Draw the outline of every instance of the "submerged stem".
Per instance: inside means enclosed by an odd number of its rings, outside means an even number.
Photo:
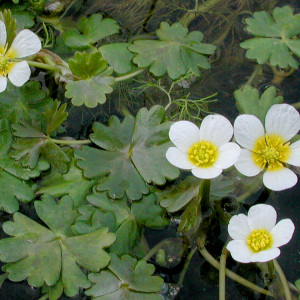
[[[220,259],[219,279],[219,300],[224,300],[226,299],[225,294],[226,288],[225,290],[226,268],[226,261],[228,252],[226,248],[226,246],[224,246],[222,250],[221,256]]]
[[[184,278],[190,262],[193,256],[197,249],[196,245],[195,247],[192,248],[188,255],[184,264],[184,266],[180,274],[179,279],[177,284],[180,288],[182,286]]]
[[[123,76],[117,77],[115,79],[116,82],[124,81],[126,80],[134,77],[145,71],[145,69],[139,69],[131,73],[127,74]]]
[[[271,297],[275,297],[274,296],[271,292],[264,289],[258,286],[244,278],[238,275],[230,270],[226,268],[225,271],[226,276],[227,276],[237,282],[255,291],[266,295]],[[214,267],[219,270],[220,268],[220,264],[207,250],[204,246],[204,242],[200,239],[198,238],[196,241],[198,248],[198,250],[203,257]]]
[[[282,270],[276,259],[273,260],[274,266],[274,267],[278,275],[284,290],[285,298],[287,300],[292,300],[292,297],[288,282],[285,276],[285,275]]]

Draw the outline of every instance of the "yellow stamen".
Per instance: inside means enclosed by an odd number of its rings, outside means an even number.
[[[257,139],[252,150],[252,158],[255,164],[263,170],[266,166],[268,171],[277,171],[283,168],[283,164],[287,161],[290,156],[291,151],[290,148],[290,143],[285,141],[281,136],[274,134],[269,134],[271,135],[266,134],[265,136]]]
[[[198,143],[196,143],[191,146],[188,151],[188,159],[195,165],[199,167],[206,168],[213,166],[216,161],[218,157],[218,148],[212,143],[211,142],[202,140]]]
[[[264,229],[256,229],[258,230],[253,230],[248,236],[247,241],[247,245],[252,252],[256,253],[261,251],[266,250],[271,248],[273,243],[273,238],[271,234],[271,233]]]

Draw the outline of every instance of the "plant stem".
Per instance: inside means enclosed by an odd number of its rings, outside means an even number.
[[[252,82],[257,74],[261,71],[262,67],[261,65],[256,65],[256,66],[249,79],[248,80],[245,85],[250,85],[251,87]]]
[[[28,61],[27,59],[27,63],[31,66],[37,67],[40,68],[49,70],[54,71],[60,72],[60,68],[56,67],[57,66],[47,64],[34,61]]]
[[[182,286],[184,278],[190,262],[193,256],[197,249],[196,245],[195,247],[192,248],[188,255],[184,264],[184,266],[180,274],[179,279],[177,284],[180,288]]]
[[[167,242],[164,240],[162,241],[157,244],[152,248],[150,250],[145,256],[143,259],[143,260],[148,261],[155,253],[156,255],[156,252]]]
[[[292,297],[288,282],[281,268],[276,259],[273,260],[274,264],[274,267],[278,275],[284,290],[285,298],[287,300],[292,300]]]
[[[227,276],[237,282],[255,291],[266,295],[271,297],[275,297],[274,296],[271,292],[264,289],[256,285],[226,268],[225,271],[226,276]],[[198,238],[196,241],[197,247],[198,245],[198,250],[203,257],[214,267],[219,270],[220,268],[220,263],[215,259],[213,257],[207,250],[204,246],[204,242],[200,239]]]
[[[210,184],[211,180],[209,179],[203,179],[201,183],[201,185],[199,191],[199,197],[201,197],[201,202],[202,212],[208,211],[210,207],[209,197],[210,193]]]
[[[298,102],[293,104],[292,104],[296,109],[300,109],[300,102]]]
[[[44,300],[48,299],[49,296],[48,293],[44,295],[40,298],[37,300]]]
[[[220,259],[219,279],[219,300],[225,300],[225,285],[226,273],[225,275],[226,269],[226,261],[228,252],[226,248],[226,246],[224,246],[222,250],[221,256]]]
[[[92,141],[88,139],[82,140],[61,140],[59,139],[47,138],[56,144],[67,145],[77,145],[88,144],[92,142]]]
[[[205,2],[203,2],[200,6],[196,1],[196,5],[194,10],[192,11],[188,11],[179,21],[183,26],[188,27],[188,26],[198,15],[207,11],[217,4],[223,0],[209,0]]]
[[[117,77],[115,79],[116,82],[124,81],[128,79],[132,78],[140,74],[146,70],[144,69],[139,69],[133,72],[123,76]]]

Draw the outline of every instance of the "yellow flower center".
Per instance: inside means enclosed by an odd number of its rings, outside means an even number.
[[[8,58],[4,55],[0,54],[0,76],[6,76],[9,72],[10,68],[12,67],[13,63],[10,62]]]
[[[261,251],[269,249],[272,247],[273,241],[272,235],[267,230],[263,229],[256,229],[258,230],[253,230],[248,236],[247,241],[246,241],[248,246],[252,252],[256,253]]]
[[[266,166],[268,171],[275,171],[279,170],[283,168],[283,164],[287,161],[290,156],[291,151],[290,148],[290,143],[285,141],[281,136],[274,134],[266,135],[265,136],[257,139],[254,146],[252,150],[252,157],[255,164],[263,170]]]
[[[195,165],[199,167],[206,168],[208,168],[212,166],[216,161],[218,157],[218,148],[212,143],[208,141],[202,140],[199,142],[194,144],[189,148],[188,153],[188,159]]]

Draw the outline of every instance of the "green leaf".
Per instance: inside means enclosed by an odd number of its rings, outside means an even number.
[[[117,299],[122,300],[128,299],[135,300],[143,299],[150,300],[158,300],[162,298],[157,294],[161,289],[163,282],[162,278],[152,275],[155,269],[153,265],[143,260],[138,261],[128,255],[124,255],[120,260],[116,255],[111,254],[112,258],[108,268],[111,271],[103,271],[98,274],[89,274],[89,279],[94,285],[84,293],[88,296],[93,296],[93,299],[100,300],[104,299],[109,300]]]
[[[68,171],[68,165],[70,160],[65,152],[57,145],[50,140],[42,131],[40,125],[36,124],[31,125],[25,122],[20,122],[20,125],[15,124],[11,126],[15,130],[14,135],[19,137],[11,146],[15,149],[10,152],[11,157],[15,158],[16,160],[21,161],[22,166],[27,167],[34,168],[39,160],[40,156],[42,156],[54,166],[59,172],[64,173]],[[53,128],[59,123],[63,116],[65,112],[59,112],[53,115],[53,120],[49,119],[50,123],[47,127],[49,129]]]
[[[0,12],[0,20],[1,20],[5,23],[7,35],[7,38],[6,43],[9,48],[14,39],[16,35],[17,31],[17,26],[16,21],[12,16],[11,11],[7,9],[4,9],[4,11]]]
[[[236,101],[236,105],[241,114],[249,114],[254,115],[260,119],[264,124],[265,117],[267,113],[271,106],[275,104],[279,104],[283,102],[283,96],[276,96],[276,88],[272,86],[266,89],[259,98],[259,93],[257,89],[251,87],[251,86],[246,85],[241,89],[234,91],[234,97]]]
[[[17,87],[9,83],[6,90],[0,94],[0,118],[5,118],[9,119],[13,123],[19,123],[21,119],[28,122],[31,120],[38,121],[42,121],[41,119],[42,113],[45,109],[46,105],[50,105],[52,101],[51,98],[47,97],[46,92],[41,89],[39,82],[35,81],[31,81],[20,87]]]
[[[42,179],[39,183],[39,188],[35,193],[42,194],[48,193],[54,197],[60,197],[66,195],[71,196],[74,201],[74,205],[77,207],[81,205],[84,201],[86,196],[97,181],[95,180],[88,180],[84,178],[81,170],[76,166],[72,157],[71,158],[71,164],[69,169],[67,173],[62,174],[53,169],[51,173],[47,176],[42,178]]]
[[[88,79],[99,74],[105,70],[107,66],[107,62],[102,57],[101,53],[99,52],[85,53],[87,52],[76,52],[73,58],[69,60],[69,66],[72,73],[81,79]]]
[[[115,20],[108,18],[103,19],[102,15],[98,14],[93,14],[90,18],[82,17],[79,19],[77,28],[69,30],[65,33],[63,37],[66,45],[72,48],[87,48],[91,46],[100,40],[106,37],[119,32],[120,27]]]
[[[69,113],[65,112],[67,104],[65,103],[61,105],[59,101],[55,100],[52,105],[51,107],[46,105],[45,112],[43,112],[44,120],[45,118],[47,126],[46,129],[46,134],[48,135],[57,129],[66,119]]]
[[[60,298],[63,292],[63,285],[61,281],[59,281],[53,286],[49,286],[45,285],[43,288],[42,292],[49,295],[48,296],[49,300],[56,300]]]
[[[117,74],[123,74],[131,72],[133,70],[132,59],[134,56],[134,54],[128,50],[129,43],[114,43],[110,44],[104,45],[97,49],[102,53],[103,58],[107,60],[109,64]]]
[[[79,267],[84,267],[90,271],[97,272],[108,264],[110,256],[102,249],[111,245],[115,239],[115,235],[111,233],[105,228],[90,233],[77,236],[71,236],[71,231],[70,227],[77,215],[76,211],[73,207],[73,200],[68,196],[63,197],[58,203],[50,196],[44,196],[41,201],[36,201],[35,206],[37,213],[41,219],[50,229],[43,226],[23,215],[17,212],[13,216],[13,221],[4,222],[3,229],[11,237],[0,240],[0,256],[2,261],[8,263],[3,268],[8,274],[9,279],[15,281],[20,281],[27,278],[29,284],[34,286],[39,287],[45,284],[49,286],[55,285],[59,279],[64,287],[65,294],[70,297],[74,296],[78,291],[78,287],[87,288],[91,285]]]
[[[24,180],[27,180],[31,178],[37,177],[40,175],[40,171],[45,170],[49,167],[49,164],[41,161],[34,169],[22,168],[22,166],[9,156],[8,152],[10,148],[12,140],[12,134],[10,129],[10,125],[8,120],[2,119],[0,122],[0,183],[1,189],[3,193],[0,199],[0,209],[2,209],[9,213],[12,213],[18,210],[19,208],[18,200],[24,202],[28,202],[34,199],[34,193]]]
[[[35,17],[33,13],[29,11],[14,11],[12,15],[16,19],[17,25],[17,31],[19,32],[24,29],[26,28],[30,28],[35,24],[34,19]]]
[[[84,175],[88,178],[93,178],[101,176],[105,176],[97,186],[97,191],[108,191],[110,198],[119,198],[123,197],[125,193],[131,200],[136,200],[148,193],[148,188],[145,183],[164,184],[167,179],[174,179],[179,176],[179,171],[166,160],[165,153],[170,145],[168,134],[171,123],[165,121],[165,110],[160,106],[154,106],[149,111],[143,107],[137,114],[135,120],[132,116],[127,115],[121,124],[117,117],[111,117],[108,126],[98,123],[94,123],[93,129],[94,133],[90,135],[92,141],[104,150],[93,148],[86,146],[81,149],[75,151],[75,157],[78,158],[78,166],[84,170]]]
[[[200,186],[201,184],[201,180],[193,176],[187,176],[184,180],[180,181],[175,185],[171,186],[171,187],[161,191],[157,189],[156,194],[161,206],[166,208],[168,212],[172,213],[180,210],[184,208],[192,199],[198,195]],[[228,197],[232,193],[233,189],[233,182],[225,177],[223,175],[211,180],[210,197],[210,201],[220,200],[221,198]]]
[[[203,36],[202,32],[196,31],[189,33],[187,28],[182,26],[180,23],[176,23],[170,26],[167,22],[162,22],[159,29],[156,32],[160,40],[140,40],[134,41],[133,45],[129,46],[129,50],[137,54],[132,61],[137,64],[139,68],[149,67],[149,71],[156,76],[162,76],[167,72],[169,77],[174,80],[186,74],[190,71],[196,76],[200,76],[199,68],[209,69],[210,65],[206,56],[208,54],[213,54],[216,48],[214,45],[203,43],[202,44]]]
[[[285,68],[289,67],[298,68],[298,61],[293,57],[293,53],[299,57],[300,57],[300,40],[295,38],[300,32],[300,14],[293,15],[293,11],[291,7],[287,6],[282,7],[276,7],[273,11],[273,18],[265,11],[256,12],[253,14],[253,18],[247,18],[246,21],[247,25],[246,30],[257,37],[241,43],[241,47],[247,49],[246,56],[251,59],[256,59],[259,64],[263,64],[267,62],[274,66],[278,65],[281,68]]]
[[[110,93],[114,90],[111,86],[114,82],[114,78],[110,76],[112,71],[103,73],[90,78],[89,79],[76,81],[66,84],[66,89],[65,96],[72,99],[72,104],[78,106],[85,104],[87,107],[92,108],[96,107],[99,104],[105,103],[106,99],[106,94]]]

